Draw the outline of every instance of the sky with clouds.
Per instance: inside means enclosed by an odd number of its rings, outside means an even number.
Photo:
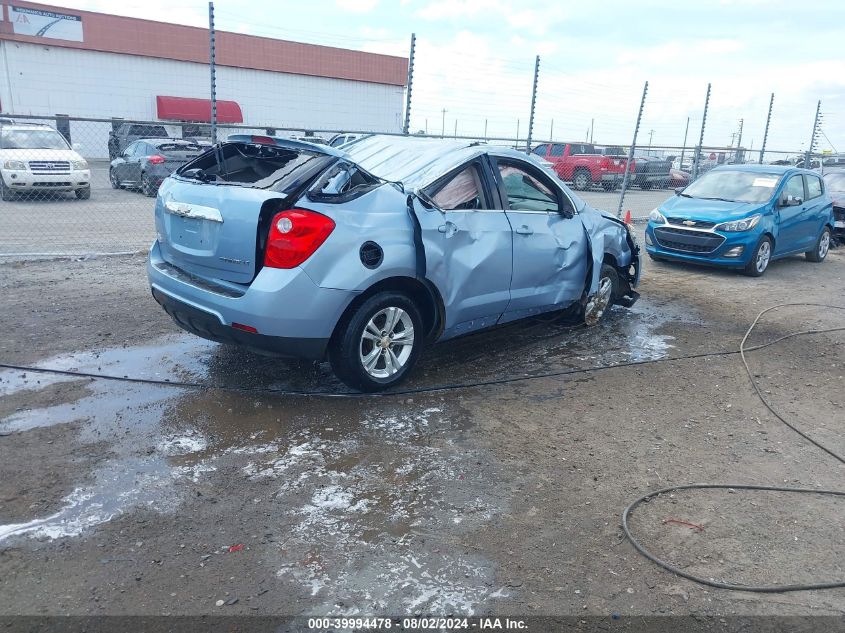
[[[771,92],[775,97],[768,149],[802,151],[809,145],[817,100],[822,100],[823,126],[818,148],[845,151],[845,2],[839,0],[701,0],[690,2],[659,0],[606,0],[598,3],[550,0],[275,0],[215,0],[217,29],[407,56],[411,32],[416,33],[417,43],[411,124],[414,131],[466,135],[526,136],[535,56],[541,56],[534,138],[583,141],[592,129],[596,143],[630,144],[644,81],[650,82],[638,144],[681,145],[689,117],[688,146],[698,142],[707,83],[713,85],[703,144],[724,147],[734,142],[743,119],[742,145],[760,149]],[[199,26],[207,25],[207,2],[176,0],[56,0],[56,5]]]

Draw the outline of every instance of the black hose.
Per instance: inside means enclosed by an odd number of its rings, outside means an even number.
[[[701,483],[675,486],[648,493],[640,497],[627,506],[622,513],[622,527],[626,536],[637,551],[642,555],[664,569],[682,577],[700,584],[716,588],[757,593],[776,593],[837,588],[845,587],[845,580],[840,580],[818,583],[756,586],[716,581],[691,574],[654,555],[635,539],[630,530],[628,522],[631,512],[642,503],[666,493],[680,490],[703,489],[723,489],[769,491],[806,494],[830,495],[845,497],[845,491],[825,490],[745,484],[719,484]],[[843,327],[795,332],[778,338],[761,345],[745,348],[746,342],[762,316],[773,310],[789,306],[818,307],[839,310],[845,310],[844,306],[812,303],[786,303],[770,307],[760,312],[749,327],[741,341],[739,351],[744,367],[752,386],[763,404],[778,420],[812,444],[827,453],[841,463],[845,465],[845,458],[811,437],[784,418],[765,397],[756,381],[744,353],[764,348],[784,340],[802,335],[824,333],[845,330]]]
[[[640,504],[667,493],[681,490],[700,489],[723,489],[769,491],[826,495],[845,496],[845,491],[838,491],[742,484],[690,484],[671,487],[648,493],[640,497],[626,507],[622,515],[622,526],[625,534],[631,543],[639,553],[659,566],[677,575],[700,584],[722,589],[761,593],[774,593],[826,589],[845,587],[845,580],[808,584],[770,585],[756,586],[716,581],[691,574],[659,558],[650,552],[632,536],[628,522],[629,515]]]

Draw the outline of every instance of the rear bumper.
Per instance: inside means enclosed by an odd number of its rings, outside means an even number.
[[[297,338],[270,336],[242,331],[222,324],[216,316],[176,299],[153,286],[152,291],[153,297],[180,327],[193,334],[216,342],[237,345],[264,354],[319,360],[324,358],[329,339],[305,338]]]
[[[149,281],[155,298],[180,327],[199,336],[220,342],[237,344],[270,354],[309,359],[322,359],[337,323],[354,296],[354,292],[318,287],[301,268],[287,270],[263,268],[249,286],[198,278],[170,265],[163,260],[159,246],[156,241],[150,251],[147,269]],[[246,332],[232,327],[235,323],[255,328],[257,333]]]
[[[34,191],[38,190],[51,191],[72,191],[78,189],[83,189],[90,186],[90,170],[83,170],[58,173],[35,174],[27,170],[2,170],[1,174],[5,184],[13,191]]]

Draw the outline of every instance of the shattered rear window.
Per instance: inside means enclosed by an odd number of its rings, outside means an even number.
[[[371,190],[379,185],[381,181],[357,166],[346,161],[340,161],[327,170],[317,179],[308,192],[308,197],[313,200],[328,202],[338,202],[350,200]]]

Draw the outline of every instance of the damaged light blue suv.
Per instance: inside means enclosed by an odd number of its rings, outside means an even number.
[[[639,246],[624,224],[586,205],[555,176],[522,152],[475,143],[400,137],[366,136],[338,149],[291,140],[237,135],[179,169],[160,186],[155,213],[157,239],[149,252],[148,273],[153,295],[181,328],[211,340],[245,346],[259,352],[318,360],[328,357],[337,376],[352,388],[375,392],[397,384],[409,374],[425,342],[440,341],[543,312],[568,309],[592,325],[615,303],[632,306],[639,275]]]

